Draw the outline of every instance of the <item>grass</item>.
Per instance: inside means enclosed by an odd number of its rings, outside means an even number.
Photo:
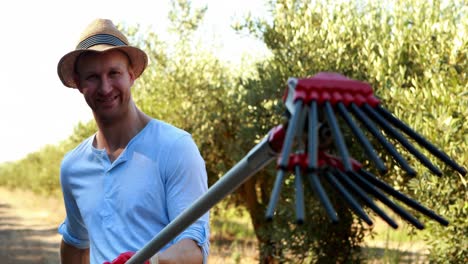
[[[363,245],[362,253],[366,260],[366,263],[375,264],[398,264],[396,263],[411,264],[428,263],[427,257],[428,251],[427,245],[423,242],[423,231],[416,231],[398,217],[390,212],[385,212],[398,223],[399,229],[394,229],[389,226],[379,218],[374,219],[374,231],[372,236],[367,236]],[[211,222],[211,251],[216,261],[212,263],[258,263],[258,250],[255,235],[248,214],[244,211],[236,209],[229,209],[223,208],[218,215],[212,215]],[[222,202],[217,208],[220,209],[224,206]]]
[[[224,203],[222,202],[215,207],[211,216],[211,231],[210,238],[211,246],[209,263],[231,263],[235,264],[240,263],[246,264],[253,263],[259,263],[257,258],[258,254],[257,243],[252,224],[251,224],[249,216],[245,211],[232,208],[226,208]]]
[[[363,247],[363,254],[368,261],[368,263],[380,263],[391,264],[404,263],[408,264],[413,263],[427,263],[428,246],[423,239],[423,231],[415,231],[412,227],[405,223],[395,216],[390,216],[397,221],[399,225],[399,229],[393,229],[384,222],[380,220],[377,220],[374,228],[375,235],[366,237]]]

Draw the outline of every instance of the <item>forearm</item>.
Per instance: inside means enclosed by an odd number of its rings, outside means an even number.
[[[69,245],[62,240],[60,248],[61,263],[72,264],[89,264],[89,249],[79,249],[73,246]]]
[[[201,264],[203,261],[203,257],[202,252],[200,248],[193,240],[189,239],[184,239],[173,245],[163,252],[159,253],[159,264],[174,264],[178,263],[197,264]]]

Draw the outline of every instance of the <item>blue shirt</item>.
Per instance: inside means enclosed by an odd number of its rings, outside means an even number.
[[[105,149],[97,149],[92,145],[94,136],[87,139],[65,156],[62,162],[60,176],[66,211],[66,218],[59,228],[65,242],[78,248],[90,248],[90,263],[101,264],[106,261],[111,261],[121,253],[128,251],[137,251],[145,245],[172,220],[199,197],[207,191],[207,178],[205,164],[190,134],[182,130],[161,121],[152,119],[129,143],[121,154],[114,162],[110,162]],[[206,262],[209,248],[209,214],[207,213],[174,239],[163,250],[182,239],[189,238],[194,240],[201,248]]]

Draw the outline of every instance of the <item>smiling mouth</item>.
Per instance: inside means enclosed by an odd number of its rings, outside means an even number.
[[[97,101],[102,104],[108,104],[113,102],[118,98],[117,94],[116,96],[112,96],[103,98],[99,98]]]

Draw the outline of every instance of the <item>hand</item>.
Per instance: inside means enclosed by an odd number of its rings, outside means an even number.
[[[105,262],[102,264],[123,264],[127,262],[135,253],[133,252],[126,252],[122,253],[115,259],[111,262]],[[149,263],[151,262],[147,261],[143,264],[151,264]]]

